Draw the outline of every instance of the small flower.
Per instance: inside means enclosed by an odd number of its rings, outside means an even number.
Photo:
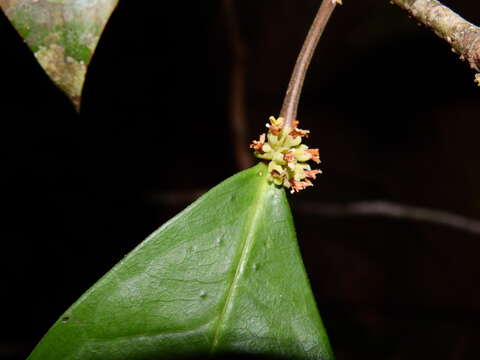
[[[305,171],[305,174],[307,178],[309,178],[316,179],[316,175],[319,174],[323,173],[322,172],[321,170],[315,169],[316,170],[311,170]]]
[[[294,138],[298,136],[303,137],[308,137],[308,135],[310,132],[311,131],[299,129],[298,127],[299,121],[295,120],[292,122],[293,128],[288,134]]]
[[[305,150],[311,155],[312,160],[318,164],[319,162],[320,164],[319,154],[319,150],[317,149],[307,149],[309,150]]]
[[[284,157],[284,160],[288,163],[292,163],[296,161],[296,159],[294,153],[292,151],[288,151],[290,152],[285,153],[283,157]]]
[[[293,137],[299,136],[302,137],[308,137],[309,131],[307,130],[298,129],[294,129],[288,134]]]
[[[263,146],[265,142],[266,135],[265,134],[261,134],[258,141],[255,140],[254,139],[250,145],[250,148],[252,148],[257,151],[261,151]]]
[[[283,117],[275,118],[274,116],[270,116],[269,119],[271,125],[280,127],[281,128],[283,127],[284,123],[284,119]],[[268,125],[267,126],[268,128]]]
[[[308,146],[307,146],[303,144],[294,150],[294,151],[296,159],[301,162],[304,162],[308,161],[312,159],[312,155],[311,154],[308,150]]]
[[[291,187],[291,191],[290,191],[292,194],[296,192],[298,192],[304,189],[309,186],[313,186],[313,185],[308,179],[304,181],[302,181],[290,180]]]
[[[309,149],[307,145],[302,144],[302,137],[308,137],[309,131],[298,128],[299,121],[292,121],[292,127],[286,125],[282,117],[276,118],[272,116],[266,126],[269,132],[260,136],[258,141],[254,140],[250,146],[254,151],[255,156],[261,159],[269,161],[268,168],[268,180],[279,186],[283,186],[290,189],[292,193],[297,192],[313,185],[309,179],[315,179],[317,174],[322,173],[318,169],[312,170],[306,161],[312,160],[318,163],[320,162],[318,149]]]
[[[266,126],[273,135],[278,136],[282,130],[284,119],[280,117],[277,120],[275,117],[271,116],[269,119],[271,123],[272,124],[268,124],[267,122]]]

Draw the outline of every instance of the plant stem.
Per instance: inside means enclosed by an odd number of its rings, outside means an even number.
[[[337,3],[337,0],[323,0],[312,25],[309,31],[295,65],[284,100],[280,114],[285,120],[286,125],[291,127],[294,120],[296,120],[300,96],[307,71],[316,48],[320,38]]]
[[[435,32],[439,37],[447,41],[455,52],[459,54],[461,59],[467,61],[472,69],[480,73],[480,28],[467,21],[453,11],[436,0],[392,0],[392,2],[410,13],[412,17]]]

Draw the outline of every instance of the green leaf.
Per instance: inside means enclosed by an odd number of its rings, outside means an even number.
[[[94,52],[102,32],[110,16],[119,0],[0,0],[0,7],[29,46],[40,64],[56,85],[64,91],[78,110],[80,106],[82,90],[88,65]]]
[[[68,310],[60,317],[30,356],[28,360],[71,360],[75,359],[102,360],[140,360],[177,359],[184,356],[206,357],[210,355],[243,354],[278,357],[292,359],[333,359],[331,351],[308,281],[297,244],[291,215],[284,190],[267,182],[265,165],[260,164],[228,179],[214,188],[152,234],[91,288]]]

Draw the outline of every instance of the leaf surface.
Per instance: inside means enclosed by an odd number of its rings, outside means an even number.
[[[260,164],[228,179],[214,188],[157,230],[127,256],[89,290],[59,318],[30,356],[28,360],[133,360],[176,359],[187,356],[204,357],[229,354],[246,354],[291,359],[333,359],[330,348],[306,275],[297,243],[291,215],[284,191],[267,182],[265,165]]]
[[[27,43],[42,67],[58,87],[64,91],[78,110],[80,106],[81,94],[88,65],[94,52],[102,32],[110,16],[119,0],[0,0],[0,6],[19,33]]]

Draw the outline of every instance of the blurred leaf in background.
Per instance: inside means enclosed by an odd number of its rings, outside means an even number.
[[[0,6],[29,47],[42,67],[58,87],[62,89],[72,101],[77,110],[80,108],[81,96],[88,65],[94,52],[102,32],[112,12],[116,6],[119,0],[0,0]]]

